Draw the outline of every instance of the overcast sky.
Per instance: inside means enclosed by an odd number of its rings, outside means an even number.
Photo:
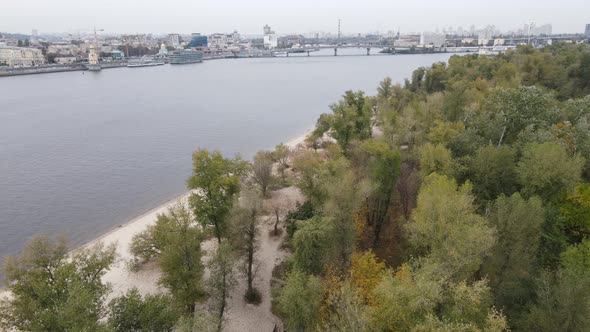
[[[243,34],[261,34],[263,25],[268,24],[278,33],[323,31],[336,33],[338,17],[342,19],[342,32],[349,33],[396,30],[400,28],[402,32],[433,31],[437,28],[461,26],[467,30],[472,24],[479,28],[492,23],[501,30],[513,30],[528,22],[534,22],[538,25],[552,22],[554,33],[569,32],[583,32],[585,24],[590,22],[590,0],[489,0],[485,1],[471,0],[355,0],[155,0],[1,0],[0,11],[0,31],[30,33],[32,28],[42,32],[70,32],[95,26],[111,33],[166,33],[173,32],[184,33],[199,32],[207,34],[215,32],[231,32],[234,28]]]

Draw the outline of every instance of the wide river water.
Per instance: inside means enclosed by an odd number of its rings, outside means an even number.
[[[240,154],[247,159],[259,149],[269,149],[298,135],[311,128],[320,114],[328,111],[329,104],[336,102],[346,89],[362,90],[373,95],[379,82],[387,76],[401,83],[417,67],[448,60],[449,54],[425,55],[306,57],[219,60],[187,65],[110,69],[99,72],[72,72],[0,78],[0,257],[17,253],[28,239],[39,233],[67,235],[73,245],[79,245],[169,200],[185,191],[185,180],[191,172],[191,152],[198,147],[221,150],[225,155]]]

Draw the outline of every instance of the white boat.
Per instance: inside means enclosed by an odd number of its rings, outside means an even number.
[[[150,59],[132,59],[134,60],[129,60],[127,67],[131,68],[142,67],[158,66],[166,64],[165,63],[165,62],[160,60]]]

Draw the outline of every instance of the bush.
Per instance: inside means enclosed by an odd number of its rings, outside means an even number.
[[[139,294],[138,290],[134,288],[123,295],[112,300],[109,305],[110,313],[109,324],[114,331],[170,331],[180,316],[178,312],[173,305],[171,297],[166,295],[147,295],[143,297]]]
[[[289,239],[292,239],[294,234],[297,229],[296,221],[306,220],[311,219],[314,215],[313,207],[310,201],[306,201],[305,203],[301,204],[298,203],[295,211],[289,212],[285,218],[287,227],[287,232]]]
[[[260,293],[257,289],[253,288],[251,290],[247,291],[245,295],[244,296],[245,301],[250,304],[254,304],[257,305],[261,303],[262,298]]]

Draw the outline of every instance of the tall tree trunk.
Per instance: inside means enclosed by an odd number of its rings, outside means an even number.
[[[223,317],[226,304],[226,273],[224,270],[222,280],[222,299],[220,308],[219,313],[217,331],[220,332],[222,329]]]
[[[217,238],[218,242],[218,244],[221,243],[221,236],[219,224],[220,223],[216,222],[214,223],[215,227],[215,234]]]

